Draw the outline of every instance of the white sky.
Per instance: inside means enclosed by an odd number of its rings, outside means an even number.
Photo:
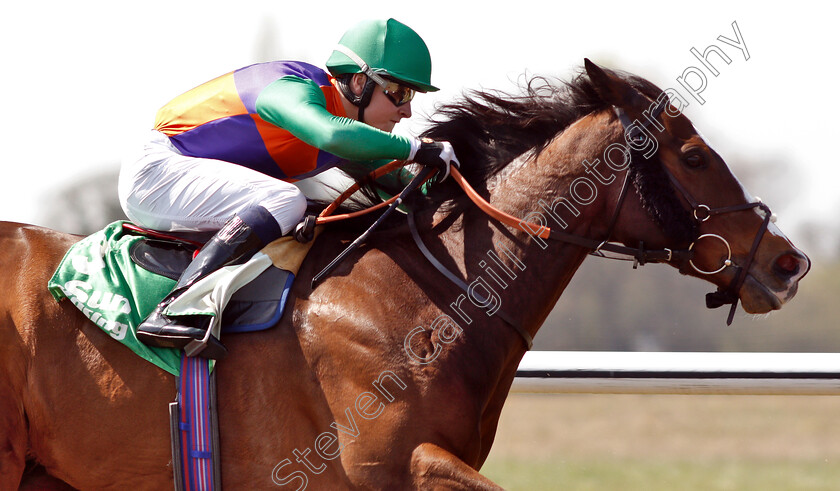
[[[777,8],[763,2],[595,2],[569,7],[558,1],[500,2],[380,2],[319,0],[303,5],[277,1],[241,1],[235,2],[154,0],[138,2],[7,2],[0,10],[0,55],[4,74],[0,81],[4,98],[0,131],[3,173],[0,182],[0,219],[37,223],[39,201],[49,192],[119,162],[133,140],[151,126],[157,108],[185,90],[235,68],[270,59],[298,59],[322,66],[343,31],[362,18],[392,16],[412,27],[427,41],[433,58],[433,83],[445,90],[417,97],[413,105],[417,121],[400,129],[412,133],[436,102],[449,101],[466,88],[497,88],[510,90],[521,73],[566,77],[587,57],[604,65],[637,73],[664,88],[671,87],[687,93],[675,80],[687,67],[701,65],[688,51],[717,43],[732,59],[730,66],[713,59],[721,75],[708,78],[704,106],[693,101],[686,113],[725,159],[780,160],[791,164],[797,178],[764,191],[745,184],[773,207],[773,189],[787,189],[785,201],[793,203],[782,210],[779,225],[787,231],[805,219],[837,224],[838,156],[823,150],[840,115],[833,88],[839,71],[834,60],[838,43],[836,16],[804,1]],[[735,39],[732,22],[737,21],[751,59],[716,39],[720,35]],[[274,48],[263,51],[266,40]]]

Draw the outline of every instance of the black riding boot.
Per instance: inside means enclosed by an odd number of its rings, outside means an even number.
[[[245,262],[269,241],[263,231],[243,221],[244,214],[230,219],[201,250],[182,274],[175,287],[137,329],[137,338],[146,345],[160,347],[181,349],[194,340],[203,339],[213,316],[207,315],[169,316],[164,313],[167,307],[193,284],[224,266]],[[205,348],[197,356],[214,359],[224,358],[228,350],[215,338],[211,335]],[[280,236],[279,228],[271,217],[271,226],[267,227],[271,232],[267,237]],[[269,213],[260,207],[260,212]]]

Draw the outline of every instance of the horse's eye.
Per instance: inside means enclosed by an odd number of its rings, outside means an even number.
[[[706,161],[705,157],[701,153],[693,152],[689,153],[683,157],[683,161],[687,166],[691,168],[696,169],[704,168],[706,165]]]

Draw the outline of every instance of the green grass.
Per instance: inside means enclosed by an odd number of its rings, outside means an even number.
[[[840,490],[840,396],[699,396],[677,395],[553,395],[515,394],[510,397],[502,414],[495,444],[481,472],[510,491],[568,490],[679,491],[756,490],[763,491]]]
[[[510,491],[530,491],[553,490],[594,491],[612,490],[633,491],[733,491],[737,490],[752,491],[790,491],[794,490],[833,491],[840,489],[840,467],[837,463],[817,462],[767,462],[745,461],[710,462],[670,461],[655,462],[640,460],[590,460],[582,462],[563,461],[559,462],[529,461],[507,459],[489,461],[482,470],[483,474]]]

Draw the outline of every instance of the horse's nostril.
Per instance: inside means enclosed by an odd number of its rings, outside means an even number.
[[[778,257],[774,264],[774,271],[780,276],[787,277],[791,277],[797,274],[800,268],[800,258],[796,255],[789,252]]]

